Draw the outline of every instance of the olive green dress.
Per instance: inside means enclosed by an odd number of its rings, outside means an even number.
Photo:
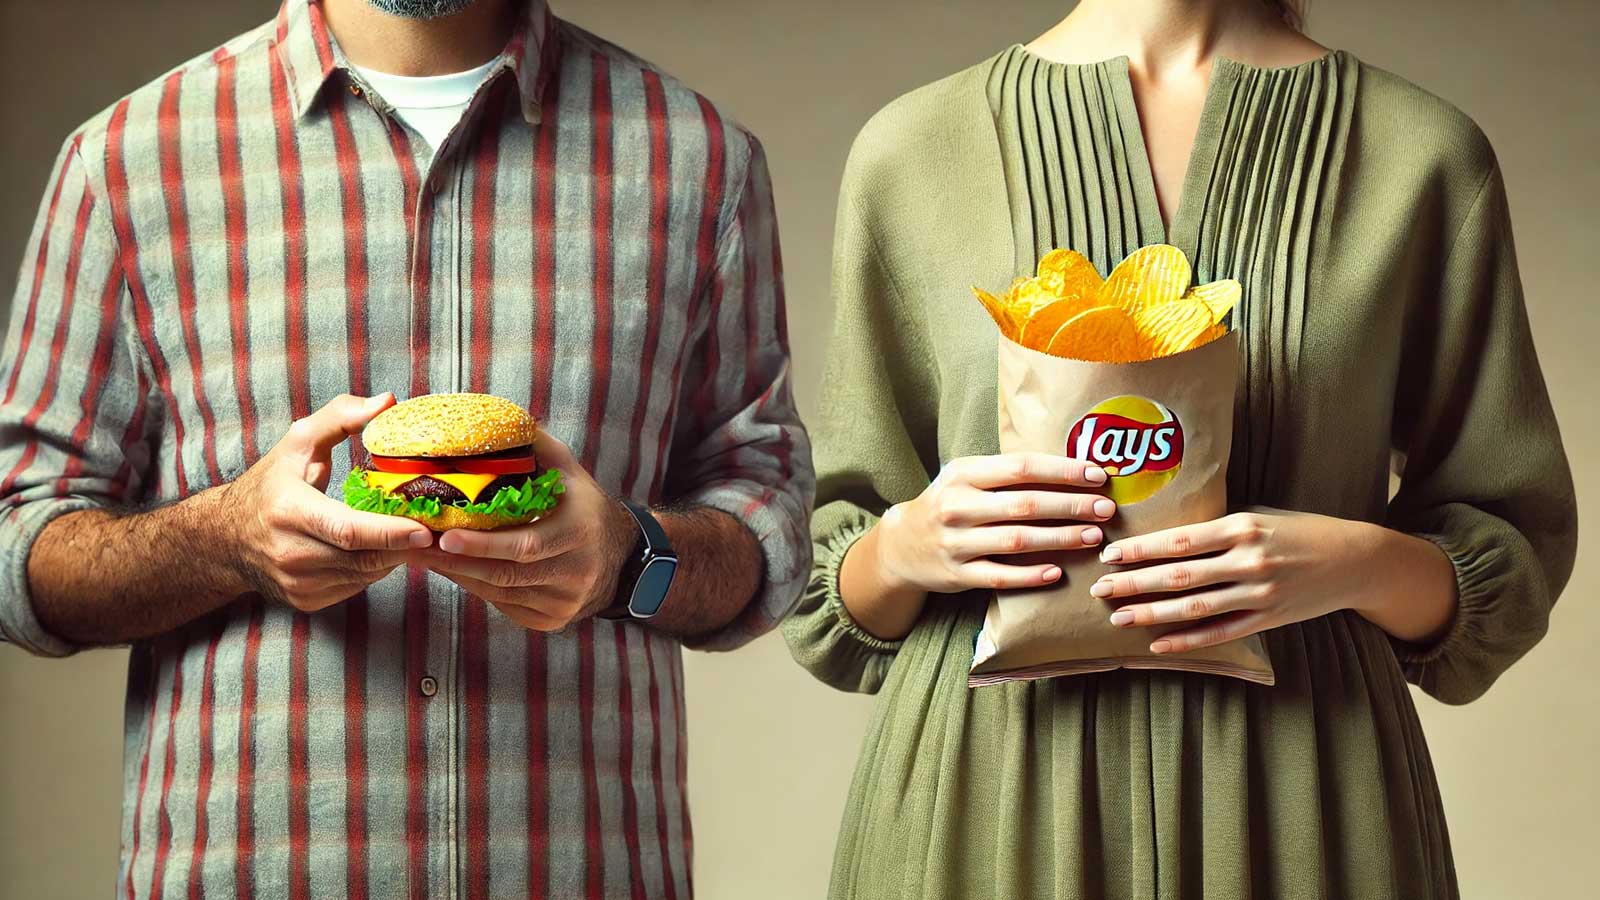
[[[1216,62],[1171,234],[1162,225],[1124,58],[1084,66],[1051,63],[1018,47],[893,102],[863,129],[846,168],[835,246],[836,319],[815,442],[819,478],[816,577],[785,632],[797,661],[835,688],[879,694],[851,788],[834,862],[832,898],[1265,898],[1444,898],[1458,895],[1441,798],[1406,679],[1448,703],[1469,702],[1539,639],[1573,562],[1576,524],[1570,473],[1532,344],[1515,261],[1502,179],[1487,141],[1469,119],[1439,99],[1342,51],[1287,69]],[[916,497],[948,459],[997,452],[995,331],[967,287],[1002,288],[1054,245],[1080,249],[1104,272],[1136,247],[1165,240],[1185,250],[1200,281],[1236,277],[1246,289],[1235,321],[1244,336],[1228,492],[1233,509],[1257,504],[1378,522],[1435,541],[1458,574],[1459,610],[1446,636],[1434,646],[1405,646],[1346,611],[1269,632],[1276,687],[1213,676],[1125,671],[969,689],[965,683],[985,596],[935,596],[903,642],[881,642],[858,627],[841,604],[836,583],[843,554],[889,505]],[[1390,464],[1402,479],[1390,498]]]

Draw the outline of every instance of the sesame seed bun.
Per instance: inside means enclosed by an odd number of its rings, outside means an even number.
[[[368,452],[382,456],[417,457],[453,457],[489,453],[532,445],[537,433],[536,423],[526,410],[514,402],[490,395],[471,393],[445,393],[424,395],[397,403],[374,418],[362,431],[362,441]]]

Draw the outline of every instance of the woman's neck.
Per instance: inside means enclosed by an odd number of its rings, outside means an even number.
[[[489,61],[504,49],[514,24],[508,0],[478,0],[457,14],[430,19],[414,19],[384,13],[365,0],[321,0],[328,26],[347,58],[354,64],[385,73],[404,76],[440,75],[468,71]]]
[[[1045,58],[1068,63],[1094,62],[1118,56],[1128,56],[1131,67],[1153,81],[1162,81],[1169,75],[1180,77],[1206,68],[1214,56],[1221,55],[1254,65],[1273,67],[1302,63],[1325,53],[1326,49],[1286,24],[1277,11],[1261,0],[1081,0],[1065,19],[1030,44],[1028,49]]]

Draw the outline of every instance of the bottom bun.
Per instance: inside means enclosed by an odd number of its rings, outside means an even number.
[[[493,530],[499,528],[527,524],[537,520],[542,517],[537,513],[515,518],[499,515],[491,515],[466,511],[458,507],[442,503],[440,511],[436,516],[397,513],[397,515],[414,520],[437,532],[441,532],[453,529],[476,530]]]

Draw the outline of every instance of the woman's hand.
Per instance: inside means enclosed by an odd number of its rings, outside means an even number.
[[[977,588],[1004,589],[1039,587],[1060,579],[1061,569],[1054,564],[993,558],[1097,546],[1104,534],[1098,525],[1063,524],[1070,522],[1102,522],[1114,515],[1116,503],[1091,489],[1105,485],[1105,470],[1081,460],[1039,452],[960,458],[947,464],[924,492],[915,499],[891,507],[877,525],[852,546],[841,568],[841,595],[853,618],[871,633],[891,639],[908,633],[928,592],[947,593]]]
[[[1353,609],[1398,638],[1421,641],[1435,637],[1447,627],[1455,608],[1455,577],[1448,558],[1434,543],[1370,523],[1300,512],[1255,508],[1213,520],[1117,540],[1102,549],[1101,560],[1118,565],[1169,560],[1104,576],[1089,588],[1092,597],[1124,603],[1111,616],[1112,623],[1124,627],[1195,624],[1168,632],[1150,645],[1153,653],[1180,652],[1220,644],[1275,627],[1314,618],[1341,609]],[[1130,598],[1178,593],[1183,595],[1129,602]]]
[[[929,592],[954,592],[973,588],[1006,589],[1035,587],[1058,580],[1061,569],[1053,564],[1004,562],[989,557],[1044,551],[1075,549],[1097,545],[1103,537],[1101,527],[1059,524],[1064,521],[1101,522],[1115,513],[1116,503],[1096,492],[1038,488],[1091,488],[1105,485],[1105,470],[1080,460],[1047,454],[1021,453],[957,459],[947,464],[924,492],[914,500],[891,507],[880,522],[879,563],[887,583]]]

